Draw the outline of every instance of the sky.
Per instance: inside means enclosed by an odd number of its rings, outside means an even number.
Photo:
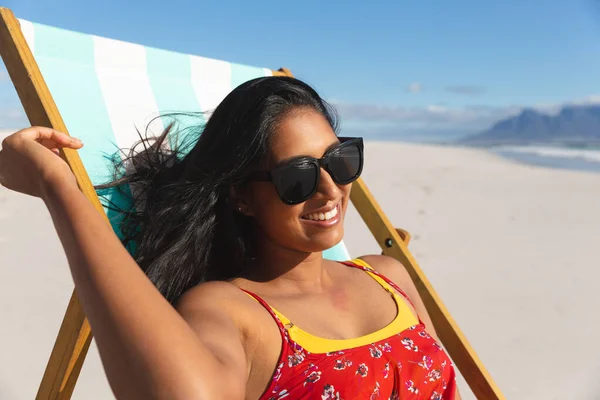
[[[273,69],[286,66],[299,78],[310,84],[340,111],[343,128],[368,134],[419,136],[460,135],[485,129],[495,121],[529,106],[549,113],[564,105],[600,102],[600,0],[505,0],[501,2],[474,0],[391,0],[387,1],[325,0],[284,1],[234,0],[205,1],[105,0],[3,0],[2,6],[11,8],[18,18],[68,29],[160,48]],[[5,68],[0,66],[0,129],[14,129],[28,124]]]

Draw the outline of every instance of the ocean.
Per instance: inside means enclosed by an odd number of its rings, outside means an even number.
[[[476,147],[493,153],[507,159],[521,163],[551,168],[583,171],[600,173],[600,145],[565,146],[549,144],[534,144],[536,145],[494,146],[480,146]],[[395,141],[409,143],[429,144],[447,146],[458,146],[455,141],[465,135],[460,133],[445,136],[433,134],[429,135],[400,135],[399,134],[377,134],[365,136],[366,139],[385,141]]]
[[[541,166],[551,168],[575,170],[600,173],[600,147],[574,147],[542,146],[536,145],[534,146],[507,146],[489,147],[487,150],[505,158],[522,163]]]

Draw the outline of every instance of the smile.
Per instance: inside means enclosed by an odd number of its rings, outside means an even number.
[[[315,221],[326,221],[330,220],[334,218],[338,215],[338,206],[336,205],[332,210],[322,213],[324,212],[318,213],[310,213],[303,216],[302,217],[303,219]]]

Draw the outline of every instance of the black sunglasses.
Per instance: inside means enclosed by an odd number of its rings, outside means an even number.
[[[286,162],[269,171],[254,172],[249,176],[248,181],[266,181],[273,182],[281,199],[285,204],[292,205],[301,203],[309,199],[316,192],[320,182],[321,168],[325,169],[330,175],[336,184],[345,185],[357,180],[362,171],[364,160],[364,150],[362,138],[338,138],[340,143],[326,152],[322,158],[318,159],[311,157],[299,157]]]

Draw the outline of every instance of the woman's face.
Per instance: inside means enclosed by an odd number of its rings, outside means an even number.
[[[253,217],[263,238],[270,241],[272,245],[303,253],[320,252],[332,247],[341,241],[344,233],[343,222],[350,194],[351,185],[339,185],[334,182],[328,172],[321,168],[319,185],[315,194],[305,202],[295,205],[287,205],[280,198],[272,182],[251,182],[244,194],[242,212]],[[309,156],[319,159],[332,147],[339,143],[338,139],[326,119],[319,113],[311,109],[299,109],[288,114],[280,123],[272,139],[268,163],[265,170],[269,171],[282,162],[300,156]]]

